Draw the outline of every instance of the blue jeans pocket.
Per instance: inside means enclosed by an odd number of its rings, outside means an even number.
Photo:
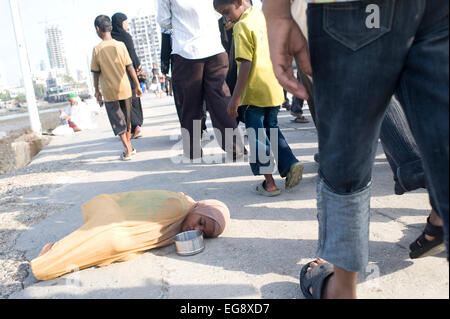
[[[340,4],[330,4],[324,5],[323,25],[326,33],[339,42],[350,49],[356,51],[368,45],[391,31],[395,9],[395,0],[372,0],[371,3],[362,1]],[[371,26],[372,18],[376,20],[376,27]],[[368,10],[374,5],[377,11]]]

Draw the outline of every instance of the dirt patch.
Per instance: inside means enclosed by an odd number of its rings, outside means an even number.
[[[2,228],[0,232],[0,299],[6,299],[12,294],[24,288],[24,281],[31,272],[29,262],[25,256],[25,252],[16,249],[15,244],[18,237],[33,226],[46,218],[67,208],[66,204],[48,204],[24,202],[20,196],[11,196],[6,203],[1,201],[0,214],[0,224]]]

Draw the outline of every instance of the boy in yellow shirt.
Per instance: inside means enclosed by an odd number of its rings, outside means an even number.
[[[244,119],[249,137],[251,153],[251,168],[255,176],[264,175],[265,179],[264,183],[256,188],[258,194],[270,197],[280,195],[281,191],[277,187],[273,178],[274,164],[272,153],[273,152],[278,165],[278,170],[281,176],[286,178],[286,188],[291,189],[300,183],[303,177],[304,165],[297,160],[285,139],[278,125],[278,113],[281,105],[285,100],[283,90],[275,76],[271,62],[265,17],[259,9],[253,8],[248,0],[214,0],[214,7],[229,22],[235,23],[234,30],[234,37],[238,67],[238,78],[235,90],[228,108],[229,114],[234,117],[241,115]]]

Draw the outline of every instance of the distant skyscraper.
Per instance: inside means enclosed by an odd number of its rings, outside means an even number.
[[[47,42],[47,46],[50,65],[52,69],[63,69],[67,71],[67,63],[66,59],[64,42],[62,33],[58,26],[50,26],[46,28]]]
[[[39,69],[41,72],[44,71],[48,70],[47,69],[47,65],[45,61],[43,60],[40,61]]]
[[[161,44],[161,33],[158,23],[157,25],[156,15],[147,15],[149,16],[144,16],[133,18],[129,21],[129,32],[132,36],[136,52],[141,61],[142,67],[147,74],[150,74],[153,67],[153,63],[156,63],[159,68],[161,60],[160,56]]]

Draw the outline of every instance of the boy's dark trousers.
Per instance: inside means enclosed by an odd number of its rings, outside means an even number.
[[[282,178],[286,177],[293,165],[298,162],[281,131],[278,125],[278,115],[280,107],[264,107],[248,106],[240,108],[245,110],[245,122],[249,138],[250,150],[250,163],[252,171],[255,176],[274,173],[273,165],[274,167],[273,159],[270,155],[272,151],[278,166],[278,170]],[[265,149],[265,160],[260,156],[261,148]]]

